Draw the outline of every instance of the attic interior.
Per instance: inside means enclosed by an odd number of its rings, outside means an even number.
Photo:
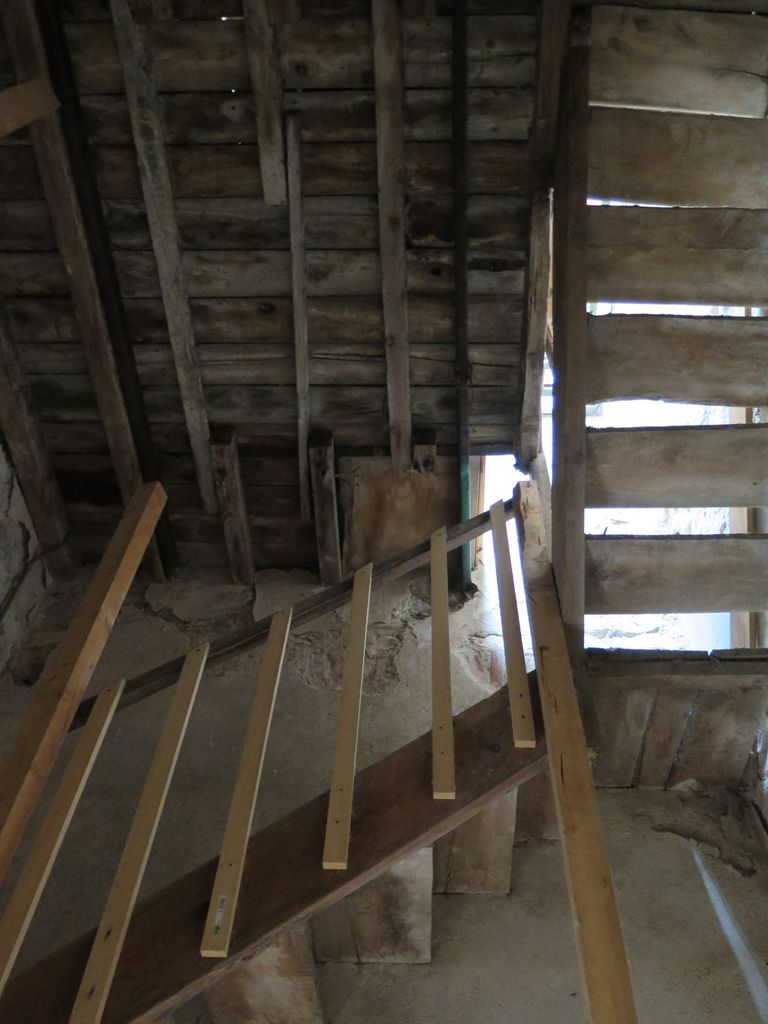
[[[765,746],[768,651],[768,371],[766,367],[768,0],[128,0],[3,0],[0,28],[0,1024],[462,1024],[768,1022],[768,771]]]

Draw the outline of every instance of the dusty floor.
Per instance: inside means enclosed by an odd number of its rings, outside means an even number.
[[[721,801],[694,793],[661,793],[603,792],[601,802],[643,1024],[695,1024],[768,1021],[768,995],[761,1015],[717,918],[693,856],[698,848],[754,954],[757,998],[768,958],[768,870],[761,844]],[[325,1018],[333,1024],[457,1024],[465,1022],[543,1024],[584,1019],[558,843],[538,843],[519,847],[510,898],[434,897],[434,963],[424,966],[325,965],[318,968]],[[167,692],[119,713],[106,741],[20,958],[20,965],[31,962],[97,922],[169,698]],[[142,889],[147,894],[217,853],[261,651],[256,650],[206,672]],[[256,829],[327,787],[331,768],[345,615],[337,614],[297,632],[291,640],[268,753]],[[242,625],[307,592],[313,584],[304,574],[261,574],[255,597],[240,587],[173,584],[135,589],[118,622],[91,689],[180,653],[206,634]],[[372,655],[363,704],[360,763],[368,763],[429,727],[429,624],[418,588],[378,596],[371,614]],[[454,682],[457,711],[500,685],[500,642],[494,609],[474,600],[452,616]],[[0,691],[0,745],[8,741],[33,692],[6,682]],[[43,644],[68,621],[72,593],[51,604],[39,635]],[[179,1024],[207,1021],[198,1003],[177,1013]]]

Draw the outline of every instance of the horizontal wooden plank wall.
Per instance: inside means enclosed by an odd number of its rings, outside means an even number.
[[[768,534],[744,535],[588,536],[586,542],[586,609],[588,613],[631,613],[749,611],[762,608],[765,602],[765,581],[768,570]]]
[[[765,471],[768,460],[768,424],[752,425],[685,427],[665,427],[588,430],[586,450],[586,494],[588,507],[751,507],[768,505],[768,482]]]
[[[233,426],[292,458],[297,438],[288,213],[285,205],[267,206],[262,191],[253,93],[240,5],[182,0],[173,4],[174,19],[148,26],[206,410],[211,426]],[[381,307],[371,4],[311,0],[297,23],[276,26],[286,113],[299,113],[307,259],[310,414],[314,426],[332,429],[339,449],[387,445],[385,349]],[[469,437],[476,452],[511,451],[519,417],[517,396],[531,173],[527,143],[533,104],[536,37],[535,3],[469,2],[469,344],[474,371]],[[224,564],[223,534],[217,517],[204,518],[189,475],[189,447],[176,448],[182,413],[138,173],[126,98],[109,13],[98,0],[67,0],[62,11],[148,411],[163,463],[183,456],[183,481],[168,476],[169,513],[181,526],[181,556],[201,564]],[[9,320],[66,496],[76,497],[77,483],[88,482],[72,518],[76,524],[114,516],[114,486],[109,467],[67,463],[69,456],[103,454],[94,394],[83,367],[78,333],[27,136],[23,130],[0,141],[0,292],[8,297]],[[404,20],[404,177],[413,426],[435,430],[440,447],[456,445],[452,292],[451,117],[451,17],[441,8],[440,17]],[[257,529],[267,562],[254,550],[255,564],[315,567],[317,554],[305,543],[285,543],[274,510],[276,503],[293,520],[298,505],[297,477],[277,483],[243,464],[243,480],[251,519],[270,518]],[[0,87],[11,73],[4,43],[0,39]],[[98,548],[99,533],[82,534],[85,555]],[[303,525],[291,521],[287,530],[304,537]]]

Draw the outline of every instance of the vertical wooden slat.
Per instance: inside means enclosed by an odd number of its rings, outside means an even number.
[[[552,493],[552,554],[554,570],[571,653],[577,657],[583,647],[585,572],[584,510],[585,506],[586,304],[586,258],[588,106],[588,49],[576,46],[570,52],[567,68],[565,120],[558,159],[554,209],[554,365],[555,375],[553,420],[554,442]]]
[[[446,528],[442,527],[431,535],[431,545],[432,679],[432,765],[433,795],[435,799],[456,799],[451,674],[449,620],[449,606]]]
[[[207,658],[208,643],[190,651],[185,660],[154,754],[96,935],[70,1018],[70,1024],[98,1024],[103,1015],[112,981],[170,785]]]
[[[214,430],[211,441],[211,455],[216,489],[232,577],[249,587],[254,581],[254,564],[251,533],[241,475],[238,447],[235,431],[231,426]]]
[[[395,467],[404,470],[409,467],[411,454],[411,411],[409,351],[407,317],[404,187],[403,66],[400,11],[397,0],[372,0],[377,153],[378,197],[383,306],[391,457]]]
[[[124,681],[101,691],[64,773],[0,921],[0,995],[9,977],[50,874],[112,719],[124,685]]]
[[[534,648],[551,777],[555,795],[573,919],[581,965],[590,1024],[638,1024],[628,966],[590,767],[590,761],[580,714],[562,616],[549,557],[541,507],[535,484],[524,482],[518,485],[518,518],[528,605],[534,641]]]
[[[126,594],[141,561],[166,500],[165,491],[159,483],[144,485],[129,504],[90,583],[66,634],[48,661],[35,689],[35,697],[0,772],[0,885],[3,879],[98,661]]]
[[[267,0],[243,0],[243,11],[249,66],[254,96],[260,169],[264,199],[268,205],[285,205],[287,196],[285,162],[282,122],[282,78],[278,50],[278,40],[270,20]]]
[[[310,519],[310,503],[309,456],[308,449],[310,420],[308,320],[306,290],[306,260],[304,218],[302,196],[301,147],[300,124],[298,115],[290,115],[287,120],[286,130],[287,140],[288,196],[292,276],[292,295],[298,429],[298,448],[300,503],[302,519]]]
[[[33,399],[16,350],[7,329],[4,312],[0,309],[0,424],[8,446],[16,473],[42,550],[47,553],[44,560],[49,571],[57,575],[71,573],[77,566],[78,560],[68,541],[69,526],[66,508],[60,492],[45,444],[39,419],[34,409]]]
[[[351,605],[348,642],[343,671],[341,701],[323,856],[323,868],[333,870],[347,870],[356,761],[368,618],[373,567],[370,563],[355,572]]]
[[[33,0],[5,0],[0,9],[4,34],[18,78],[49,77],[62,105],[59,111],[30,125],[29,131],[60,254],[68,278],[81,341],[122,498],[127,504],[143,480],[157,479],[157,459],[139,381],[96,180],[90,160],[76,86],[56,4],[35,5]],[[153,544],[149,552],[155,574],[160,578],[175,562],[175,546],[166,514],[156,529],[162,564]]]
[[[521,466],[530,467],[541,450],[541,408],[545,350],[549,319],[552,264],[551,257],[551,202],[549,189],[539,189],[533,196],[531,209],[527,282],[525,337],[525,358],[520,365],[523,374],[520,431]]]
[[[504,504],[501,500],[492,506],[490,515],[493,538],[497,583],[499,596],[507,681],[515,747],[531,748],[536,746],[536,734],[515,591]]]
[[[309,449],[311,478],[320,580],[325,586],[340,583],[342,573],[335,471],[335,454],[333,436],[329,435],[315,439]]]
[[[162,121],[146,24],[135,23],[128,0],[110,0],[115,34],[128,104],[144,200],[173,356],[203,507],[210,515],[217,512],[209,438],[209,431],[202,380],[197,360],[195,340],[170,175],[163,132]]]
[[[228,953],[251,827],[263,766],[269,732],[291,623],[292,611],[290,607],[274,615],[260,668],[258,681],[244,740],[242,753],[225,831],[201,947],[201,955],[208,957],[226,957]]]
[[[51,115],[60,106],[47,78],[39,76],[19,85],[10,87],[0,91],[0,137],[6,136],[30,124],[40,118]]]
[[[549,190],[553,183],[554,162],[557,143],[558,118],[572,4],[570,0],[541,0],[538,11],[538,54],[533,116],[530,137],[534,178]]]

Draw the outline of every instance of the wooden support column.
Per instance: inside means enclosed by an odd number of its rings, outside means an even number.
[[[268,0],[243,0],[243,10],[249,66],[254,96],[260,169],[264,199],[268,205],[281,205],[287,202],[285,158],[282,122],[283,105],[282,98],[282,78],[278,49],[278,40],[270,19]]]
[[[134,21],[128,0],[110,0],[115,34],[128,104],[144,200],[174,361],[202,502],[206,512],[213,514],[218,511],[214,486],[205,398],[198,362],[171,180],[163,134],[162,121],[146,24],[140,24]]]
[[[518,791],[513,789],[496,800],[481,812],[454,832],[441,838],[434,846],[434,891],[439,893],[505,895],[510,891],[513,850],[515,839]]]
[[[554,209],[554,409],[553,413],[554,443],[552,494],[552,559],[571,655],[578,658],[583,647],[585,590],[585,550],[584,527],[585,489],[585,447],[587,287],[586,264],[588,105],[588,49],[578,47],[571,49],[567,66],[565,120],[558,154]]]
[[[471,513],[470,460],[470,434],[469,417],[472,370],[469,355],[468,330],[468,269],[469,247],[468,210],[468,161],[467,144],[468,122],[468,72],[466,0],[455,0],[452,27],[452,177],[453,199],[454,265],[454,330],[457,402],[458,456],[460,508],[461,519],[468,519]],[[466,544],[462,549],[462,586],[467,589],[471,582],[471,548]]]
[[[61,105],[60,110],[30,125],[30,138],[70,289],[80,337],[121,494],[127,504],[143,480],[158,479],[157,456],[150,430],[94,171],[90,160],[77,89],[56,4],[35,5],[33,0],[6,0],[0,7],[4,35],[19,79],[49,78]],[[161,577],[175,563],[175,544],[166,514],[162,515],[156,534],[160,558],[152,546],[150,554],[155,574]]]
[[[0,92],[0,137],[4,137],[32,123],[40,118],[49,116],[55,112],[59,105],[58,101],[47,78],[40,76],[16,86],[7,88]]]
[[[91,581],[64,638],[50,657],[35,689],[35,698],[0,769],[0,885],[18,845],[111,631],[126,594],[144,554],[166,500],[165,492],[159,483],[143,485],[129,504]]]
[[[59,489],[42,434],[41,424],[34,410],[33,399],[15,348],[7,330],[4,313],[0,310],[0,426],[7,442],[13,463],[42,551],[46,552],[45,565],[53,575],[67,575],[76,569],[78,560],[68,539],[69,526],[66,508]]]
[[[446,528],[442,527],[431,536],[431,564],[430,568],[432,641],[432,733],[433,740],[432,763],[433,794],[435,799],[456,799],[451,672],[449,610],[448,561],[446,542]]]
[[[332,433],[320,438],[315,438],[309,450],[315,525],[317,544],[320,582],[326,586],[339,583],[341,579],[341,555],[336,488],[334,443]]]
[[[213,1024],[323,1024],[324,1020],[320,1004],[315,965],[307,925],[298,925],[281,933],[272,944],[262,951],[241,961],[221,979],[205,991],[205,1000]]]
[[[315,916],[312,923],[315,956],[317,960],[365,963],[429,963],[431,958],[433,869],[431,848],[424,848],[409,856],[349,897]]]
[[[298,450],[300,505],[302,519],[309,520],[311,512],[310,503],[309,437],[310,417],[308,321],[306,287],[306,262],[304,217],[302,195],[301,147],[300,121],[297,115],[290,115],[287,120],[287,153],[289,218],[292,276],[292,296],[298,428]]]
[[[524,574],[551,777],[554,786],[568,886],[590,1024],[638,1024],[632,988],[594,786],[558,596],[547,549],[547,540],[536,484],[524,482],[517,487],[519,536],[521,543]]]
[[[533,195],[531,210],[525,332],[525,359],[521,365],[523,376],[523,395],[521,404],[520,442],[521,464],[530,469],[541,451],[541,399],[546,341],[550,317],[550,300],[552,279],[551,238],[552,226],[550,188],[541,188]]]
[[[391,458],[396,469],[406,470],[410,467],[411,449],[411,413],[405,236],[404,183],[403,67],[401,16],[397,0],[372,0],[379,220],[384,326]]]
[[[233,579],[249,587],[254,582],[254,565],[251,532],[241,475],[239,455],[236,434],[232,427],[214,429],[211,441],[211,454],[218,504],[223,524],[225,540]]]

